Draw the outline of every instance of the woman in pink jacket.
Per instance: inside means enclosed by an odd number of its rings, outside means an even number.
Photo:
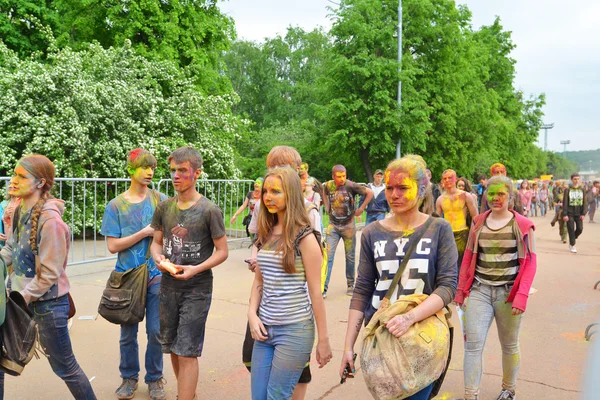
[[[516,400],[516,379],[520,363],[519,332],[529,293],[536,270],[536,263],[534,225],[529,219],[514,211],[508,209],[513,191],[512,180],[502,176],[495,176],[488,181],[487,194],[491,210],[475,217],[460,271],[459,281],[455,302],[465,310],[465,334],[466,338],[464,364],[465,400],[478,399],[483,363],[483,350],[491,323],[495,318],[502,350],[503,379],[501,392],[497,400]]]

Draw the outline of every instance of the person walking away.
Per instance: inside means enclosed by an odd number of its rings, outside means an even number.
[[[465,310],[465,349],[464,364],[465,400],[479,399],[479,390],[483,368],[483,350],[492,321],[496,321],[502,352],[502,365],[503,371],[502,388],[497,400],[516,400],[517,376],[520,364],[519,332],[529,293],[537,269],[534,232],[535,228],[532,221],[513,210],[509,210],[508,205],[513,191],[511,179],[501,176],[489,178],[487,191],[488,199],[491,209],[475,218],[461,267],[458,287],[454,301]]]
[[[360,185],[346,179],[346,168],[342,165],[337,165],[332,168],[332,179],[324,184],[324,199],[325,208],[329,215],[329,224],[326,230],[326,239],[328,263],[328,270],[323,295],[327,295],[328,287],[331,276],[336,248],[340,239],[343,239],[345,253],[346,267],[347,295],[351,297],[354,286],[355,276],[355,255],[356,237],[355,216],[360,216],[373,197],[373,190]],[[355,209],[355,195],[365,195],[365,200],[359,208]]]
[[[146,312],[145,316],[147,343],[145,354],[145,365],[146,373],[144,380],[148,387],[150,400],[161,400],[166,399],[163,374],[163,356],[160,343],[159,294],[161,275],[149,253],[149,249],[154,231],[150,225],[155,210],[159,202],[167,199],[167,196],[149,189],[157,163],[156,158],[146,150],[138,148],[129,152],[127,159],[127,168],[131,181],[128,190],[110,201],[106,207],[103,217],[101,232],[106,238],[108,250],[112,253],[117,253],[115,271],[124,272],[146,263],[149,273],[149,280],[147,285]],[[122,381],[115,393],[118,399],[132,399],[138,386],[140,368],[138,338],[139,323],[120,325],[120,358],[119,369]]]
[[[443,219],[432,217],[418,211],[418,205],[425,194],[428,181],[424,163],[409,155],[391,162],[385,171],[386,197],[391,209],[390,215],[383,220],[371,224],[363,230],[361,237],[361,248],[357,279],[349,310],[344,349],[339,372],[341,377],[347,364],[351,372],[355,372],[354,347],[362,325],[367,326],[384,298],[409,246],[409,241],[412,236],[418,234],[428,220],[432,219],[431,223],[423,234],[415,252],[411,256],[400,280],[401,284],[390,299],[391,303],[404,296],[414,294],[428,294],[428,299],[407,313],[394,317],[384,326],[396,337],[400,337],[414,324],[423,320],[436,313],[451,302],[455,294],[457,281],[457,262],[458,256],[450,223]],[[432,391],[434,382],[407,399],[420,400],[428,399]]]
[[[571,175],[571,180],[572,184],[564,190],[563,197],[562,211],[563,219],[566,223],[569,237],[569,246],[571,253],[577,253],[576,246],[576,239],[580,236],[583,231],[583,222],[587,209],[587,200],[583,189],[580,184],[580,178],[579,174],[575,173]]]
[[[389,212],[389,207],[385,195],[385,186],[383,182],[383,171],[380,169],[376,169],[374,176],[374,181],[366,185],[373,191],[373,199],[368,204],[366,210],[367,216],[365,226],[366,226],[373,222],[384,219],[387,212]],[[359,204],[359,208],[364,202],[367,196],[361,196],[361,200]]]
[[[272,169],[265,177],[263,193],[260,204],[258,236],[253,253],[258,255],[249,260],[255,271],[248,313],[250,331],[255,342],[252,356],[251,389],[253,400],[279,399],[290,399],[312,351],[315,337],[315,321],[318,334],[316,359],[322,369],[332,357],[327,331],[325,308],[320,283],[322,257],[318,240],[319,232],[313,230],[305,208],[300,179],[296,171],[288,167]]]
[[[13,291],[19,291],[31,309],[38,326],[40,343],[55,374],[63,380],[74,398],[85,400],[96,398],[89,380],[74,356],[68,330],[69,296],[70,285],[66,270],[71,234],[68,227],[63,221],[64,202],[49,195],[55,180],[54,164],[46,157],[38,154],[31,154],[20,159],[17,163],[7,193],[21,199],[21,203],[12,216],[12,225],[13,235],[0,252],[1,257],[6,265],[12,264],[13,268],[10,278]]]
[[[160,203],[153,216],[151,227],[155,230],[151,250],[154,261],[163,274],[159,295],[160,338],[163,353],[169,353],[177,382],[177,395],[179,400],[192,400],[198,397],[195,393],[197,386],[199,370],[198,358],[202,356],[206,322],[212,299],[213,285],[212,269],[226,260],[228,256],[228,249],[222,212],[214,203],[196,191],[196,182],[202,171],[202,158],[199,152],[191,147],[182,147],[172,152],[168,159],[173,185],[176,192],[176,196]],[[172,274],[165,268],[167,262],[171,262],[178,273]]]

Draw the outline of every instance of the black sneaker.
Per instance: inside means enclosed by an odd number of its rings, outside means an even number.
[[[498,400],[516,400],[516,393],[505,389],[501,391],[501,392],[497,399]]]
[[[349,296],[352,296],[353,294],[354,287],[353,285],[349,285],[347,288],[346,294]]]
[[[121,384],[116,391],[116,395],[119,400],[128,400],[133,398],[135,394],[134,393],[137,388],[138,384],[137,380],[133,379],[124,378]]]

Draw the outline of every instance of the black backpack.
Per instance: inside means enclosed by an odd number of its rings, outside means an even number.
[[[27,305],[20,292],[13,291],[7,294],[6,317],[4,324],[0,328],[0,336],[2,341],[2,345],[0,357],[0,370],[12,376],[19,376],[22,372],[24,368],[34,356],[39,357],[36,351],[36,347],[39,335],[37,323],[33,319],[33,314]]]

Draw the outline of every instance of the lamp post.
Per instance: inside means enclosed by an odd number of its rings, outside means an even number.
[[[543,124],[541,128],[545,130],[544,139],[544,151],[547,151],[548,145],[547,146],[548,131],[554,127],[554,123],[550,123],[552,124]]]
[[[563,157],[567,158],[566,157],[566,153],[567,145],[571,143],[571,141],[569,140],[562,140],[564,141],[560,141],[560,144],[564,146],[563,155]]]
[[[398,30],[397,34],[398,38],[398,70],[400,74],[402,67],[402,12],[402,0],[399,0],[398,11]],[[397,98],[398,106],[398,112],[401,113],[402,89],[402,85],[400,77],[398,77],[398,94]],[[401,158],[401,137],[399,137],[396,148],[396,158]]]

